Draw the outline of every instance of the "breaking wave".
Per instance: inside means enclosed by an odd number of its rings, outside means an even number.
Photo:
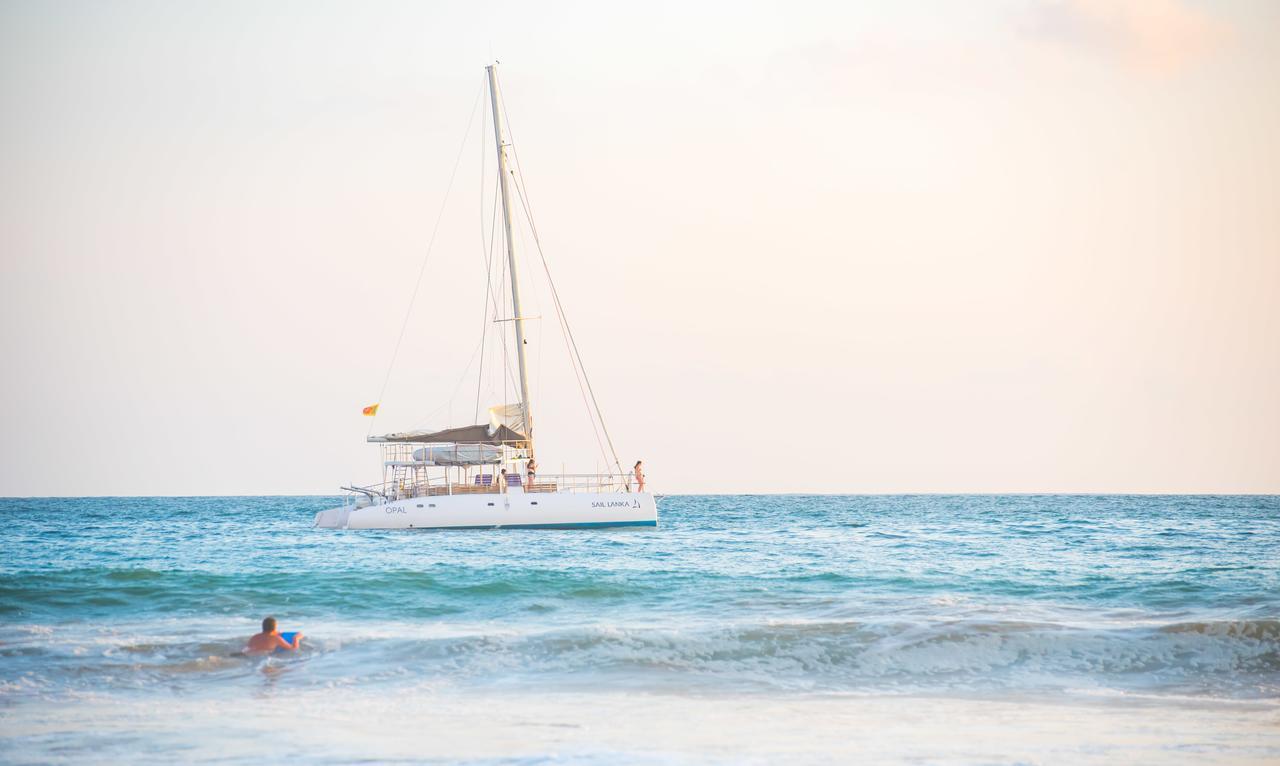
[[[102,685],[143,688],[156,684],[213,683],[248,677],[266,666],[278,669],[304,664],[309,682],[340,685],[397,681],[409,676],[439,682],[558,688],[607,684],[649,690],[920,693],[958,690],[1051,689],[1187,694],[1256,699],[1280,696],[1280,620],[1238,620],[1086,628],[1050,623],[971,621],[917,623],[783,622],[674,628],[600,625],[536,631],[454,629],[426,631],[408,626],[385,626],[372,631],[352,623],[309,635],[307,648],[301,655],[249,660],[235,656],[243,639],[197,641],[96,634],[54,646],[41,626],[27,626],[25,639],[9,630],[0,658],[28,660],[41,669],[21,679],[5,679],[0,695]]]

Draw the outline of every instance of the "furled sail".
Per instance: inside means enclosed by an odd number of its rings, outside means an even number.
[[[526,426],[526,407],[522,404],[496,405],[488,408],[490,422],[489,427],[490,435],[498,432],[500,428],[504,426],[517,433],[522,434],[528,433]]]

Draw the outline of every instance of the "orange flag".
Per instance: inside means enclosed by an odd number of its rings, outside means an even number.
[[[372,404],[374,405],[367,406],[363,408],[362,413],[365,416],[376,416],[379,404]]]

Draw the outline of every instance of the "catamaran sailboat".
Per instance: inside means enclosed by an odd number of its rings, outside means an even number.
[[[511,187],[514,177],[508,158],[509,143],[505,142],[496,64],[486,67],[497,158],[504,238],[519,384],[519,402],[490,407],[488,423],[432,431],[414,430],[367,437],[381,449],[383,480],[378,485],[345,487],[344,505],[316,514],[316,527],[345,529],[582,528],[657,525],[657,509],[653,494],[644,490],[643,475],[623,471],[615,453],[611,454],[613,468],[603,473],[550,475],[534,470],[535,442],[526,355],[525,316],[521,311],[520,290],[513,233]]]

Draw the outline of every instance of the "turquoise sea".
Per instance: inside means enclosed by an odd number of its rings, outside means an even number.
[[[228,763],[470,760],[495,763],[848,762],[850,756],[873,762],[1280,762],[1280,497],[1272,496],[670,496],[661,499],[658,529],[577,531],[362,532],[312,529],[311,518],[335,498],[284,497],[0,499],[0,762],[195,761]],[[299,655],[250,660],[232,656],[267,614],[307,635]]]

